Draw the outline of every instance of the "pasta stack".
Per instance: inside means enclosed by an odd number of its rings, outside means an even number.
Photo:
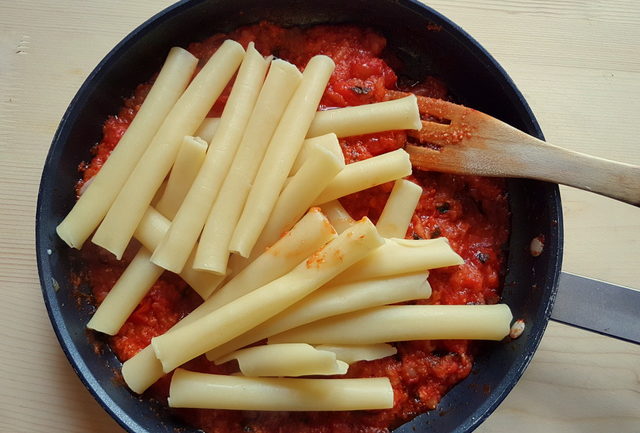
[[[86,326],[114,336],[163,271],[177,272],[204,300],[200,306],[123,365],[122,372],[128,387],[140,394],[166,373],[174,371],[168,404],[175,407],[263,410],[349,410],[390,408],[393,404],[393,391],[387,378],[345,379],[309,379],[296,376],[345,374],[350,363],[393,355],[396,348],[386,343],[416,339],[470,338],[500,340],[509,333],[511,314],[505,305],[480,306],[390,305],[431,296],[427,270],[463,263],[444,238],[421,240],[403,239],[423,189],[404,178],[412,173],[408,154],[402,149],[346,165],[337,138],[390,130],[422,128],[415,95],[387,102],[317,112],[318,105],[335,65],[327,56],[313,56],[302,73],[290,63],[263,57],[250,43],[247,49],[227,39],[193,79],[197,59],[181,48],[173,48],[142,107],[108,160],[56,231],[70,247],[80,248],[94,231],[92,241],[120,258],[133,237],[143,245]],[[337,200],[342,197],[390,181],[396,182],[376,227],[366,218],[354,222]],[[178,367],[203,354],[216,363],[238,360],[242,376],[208,375],[184,370]],[[205,117],[234,75],[231,93],[219,120]],[[244,348],[268,337],[269,344]]]

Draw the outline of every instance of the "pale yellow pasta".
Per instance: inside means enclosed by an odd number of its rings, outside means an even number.
[[[189,256],[182,271],[178,274],[193,287],[204,300],[207,300],[226,279],[226,275],[214,274],[194,269],[195,251],[196,246]]]
[[[315,251],[331,240],[335,238],[336,234],[326,218],[317,208],[312,208],[294,227],[263,253],[231,279],[208,299],[207,304],[212,311],[282,276],[293,269]]]
[[[327,242],[335,237],[335,232],[321,212],[317,209],[313,209],[302,218],[287,235],[283,237],[245,270],[237,275],[192,312],[176,324],[169,332],[193,322],[209,313],[255,289],[264,285],[288,272],[303,260]],[[134,392],[141,393],[164,375],[161,363],[157,359],[150,345],[132,358],[124,363],[122,372],[125,382]],[[147,212],[149,222],[159,226],[163,223],[159,219],[164,219],[167,226],[169,222],[155,211]],[[213,277],[213,275],[203,272],[197,274]]]
[[[155,249],[170,226],[170,221],[152,207],[149,206],[134,234],[135,238],[150,251]],[[179,275],[204,299],[207,299],[213,292],[224,280],[224,276],[215,275],[210,273],[194,270],[191,265],[193,262],[193,253],[188,260],[187,265]]]
[[[338,200],[332,200],[334,201],[327,202],[321,205],[320,207],[338,233],[341,233],[353,224],[355,221],[343,207]]]
[[[173,219],[196,176],[204,160],[207,149],[207,144],[202,138],[189,136],[185,136],[170,173],[164,192],[156,204],[155,207],[160,213],[169,219]]]
[[[201,123],[209,110],[235,72],[244,55],[244,50],[237,42],[226,40],[191,82],[166,117],[120,191],[93,237],[93,242],[113,253],[117,258],[121,257],[142,217],[172,165],[184,136],[192,135]]]
[[[300,168],[303,164],[315,151],[314,149],[319,145],[324,147],[331,152],[338,158],[344,158],[343,153],[338,140],[327,140],[323,137],[330,134],[327,134],[304,140],[300,151],[291,169],[290,176],[293,176]],[[329,133],[334,136],[336,134]]]
[[[162,273],[165,270],[149,262],[151,254],[146,248],[142,247],[120,277],[99,306],[88,323],[86,327],[110,335],[116,335],[122,326]]]
[[[411,164],[408,153],[400,149],[370,158],[349,164],[333,179],[322,193],[318,196],[314,202],[316,206],[362,190],[384,183],[402,178],[411,174],[412,170]]]
[[[304,140],[308,128],[314,116],[327,83],[335,65],[331,59],[325,56],[315,56],[308,63],[305,68],[302,79],[283,115],[281,120],[273,135],[269,146],[259,169],[230,243],[230,251],[237,253],[244,257],[248,257],[263,228],[266,224],[287,176],[290,171]]]
[[[359,361],[369,361],[379,359],[397,354],[397,350],[394,346],[384,343],[380,343],[376,344],[364,344],[342,345],[316,345],[316,349],[324,351],[329,351],[335,353],[337,359],[346,363],[349,365]]]
[[[154,250],[160,242],[169,228],[171,221],[161,214],[153,207],[149,206],[145,212],[134,234],[135,239],[136,239],[150,251]]]
[[[393,189],[384,207],[376,225],[377,229],[381,236],[388,238],[404,238],[406,234],[409,224],[422,193],[422,187],[408,180],[400,179],[395,182]]]
[[[254,378],[197,373],[179,369],[174,374],[171,382],[169,400],[169,407],[183,407],[211,409],[251,410],[274,411],[342,411],[384,409],[393,407],[394,395],[389,378],[328,379],[284,378]]]
[[[70,212],[56,229],[59,236],[71,247],[79,249],[100,223],[133,169],[167,115],[187,86],[197,64],[197,59],[184,49],[175,47],[171,49],[164,65],[135,117],[101,169],[91,180],[91,185],[87,187]]]
[[[169,333],[152,339],[152,345],[157,357],[163,365],[163,371],[168,372],[188,361],[240,335],[272,317],[305,297],[379,246],[384,242],[371,222],[364,218],[313,254],[287,274],[268,284],[218,309],[196,321]]]
[[[402,274],[462,264],[464,260],[452,250],[446,238],[435,238],[437,239],[425,240],[385,239],[385,245],[374,251],[370,255],[333,280],[331,284],[339,284],[371,278]]]
[[[261,88],[269,64],[250,43],[226,104],[219,124],[204,161],[190,189],[171,224],[169,230],[152,255],[152,262],[176,273],[181,271],[194,248],[235,155]]]
[[[134,393],[141,394],[165,374],[162,368],[162,364],[157,359],[150,344],[134,356],[123,363],[121,371],[124,380],[127,385]]]
[[[157,190],[155,195],[150,204],[150,206],[155,208],[156,205],[164,194],[167,184],[167,179],[165,179],[158,190]]]
[[[215,360],[233,351],[266,338],[296,327],[318,320],[363,309],[406,301],[429,298],[431,294],[431,288],[427,280],[426,271],[394,277],[369,280],[353,283],[333,286],[323,287],[275,316],[238,337],[208,352],[206,357],[210,360]]]
[[[328,134],[312,144],[312,148],[309,152],[309,158],[285,186],[279,197],[267,222],[250,255],[250,261],[258,256],[264,249],[272,244],[287,230],[295,224],[310,206],[313,201],[345,166],[342,152],[338,155],[328,149],[331,143],[339,144],[334,134]]]
[[[273,60],[263,86],[261,90],[228,174],[208,217],[202,233],[194,265],[198,269],[206,270],[220,274],[226,270],[229,256],[229,244],[254,179],[272,136],[293,93],[299,84],[302,76],[295,66],[282,60]]]
[[[421,340],[460,339],[493,340],[501,340],[509,334],[512,315],[508,306],[503,303],[493,305],[407,305],[378,307],[326,319],[299,327],[269,338],[269,343],[287,343],[302,342],[312,344],[371,344],[389,342]]]
[[[348,364],[342,361],[337,361],[335,352],[319,350],[308,344],[294,343],[290,344],[280,344],[256,346],[236,351],[219,360],[215,364],[222,364],[236,359],[241,372],[244,376],[255,377],[294,377],[314,375],[334,375],[345,374],[348,369]]]
[[[398,99],[389,101],[322,111],[317,113],[307,133],[307,137],[314,137],[332,132],[339,137],[345,137],[394,130],[403,130],[407,129],[418,130],[422,129],[422,124],[415,94]]]
[[[193,135],[200,138],[209,144],[211,142],[220,123],[220,118],[205,118],[200,125]]]

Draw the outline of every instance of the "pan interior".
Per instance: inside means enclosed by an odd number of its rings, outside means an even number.
[[[73,205],[78,163],[90,159],[89,148],[99,140],[104,119],[119,109],[123,96],[131,94],[136,85],[147,80],[160,66],[170,46],[187,44],[215,33],[264,20],[287,26],[326,23],[350,23],[374,27],[387,37],[390,48],[408,64],[402,74],[418,80],[428,74],[442,77],[461,102],[501,119],[526,132],[542,138],[541,132],[525,101],[506,74],[479,45],[455,25],[424,5],[412,1],[382,0],[372,3],[366,0],[313,2],[300,0],[273,0],[267,4],[257,0],[179,2],[144,24],[121,42],[94,70],[71,103],[54,138],[43,172],[37,211],[37,249],[40,277],[46,304],[54,327],[66,354],[85,384],[103,406],[130,432],[193,432],[176,422],[161,404],[133,395],[117,380],[120,363],[106,346],[92,340],[84,329],[93,309],[87,304],[78,304],[78,292],[90,293],[87,287],[76,289],[70,283],[71,272],[77,269],[77,256],[56,235],[55,228]],[[562,225],[559,195],[557,186],[528,180],[510,180],[508,187],[512,217],[512,231],[503,300],[511,307],[514,317],[525,320],[526,330],[518,340],[506,343],[487,343],[477,358],[472,374],[445,396],[437,409],[421,416],[399,428],[398,432],[467,432],[473,430],[500,402],[518,380],[538,345],[550,314],[562,254]],[[529,241],[539,235],[545,236],[545,254],[534,259],[528,252]]]

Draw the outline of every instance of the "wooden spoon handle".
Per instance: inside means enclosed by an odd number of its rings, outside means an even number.
[[[463,174],[471,174],[488,176],[529,178],[564,184],[610,197],[640,207],[640,166],[617,162],[568,150],[549,144],[482,113],[474,112],[471,120],[474,127],[473,133],[459,143],[443,146],[437,150],[427,147],[408,145],[407,149],[416,168]]]
[[[527,159],[536,166],[526,177],[534,177],[538,179],[567,185],[613,198],[640,207],[640,167],[633,165],[609,160],[564,149],[539,141],[536,146],[529,145],[529,149],[523,152],[522,157]],[[538,172],[535,176],[533,172]]]

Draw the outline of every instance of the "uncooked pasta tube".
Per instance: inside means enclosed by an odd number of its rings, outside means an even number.
[[[194,266],[199,269],[220,273],[226,271],[229,255],[229,244],[257,172],[271,138],[293,93],[298,86],[302,75],[295,66],[282,60],[273,60],[263,86],[258,98],[228,175],[214,203],[202,233]]]
[[[415,94],[411,95],[399,99],[371,104],[321,111],[315,117],[307,133],[307,137],[314,137],[332,132],[339,137],[345,137],[394,130],[402,130],[406,129],[417,130],[422,129],[422,124]]]
[[[323,204],[320,207],[338,233],[341,233],[353,224],[355,221],[343,207],[338,200],[334,200]]]
[[[237,360],[241,372],[244,376],[255,377],[293,377],[315,375],[334,375],[345,374],[348,369],[348,364],[342,361],[337,361],[335,352],[318,350],[307,344],[294,343],[290,344],[277,344],[256,346],[236,351],[219,360],[218,365],[233,360]]]
[[[226,304],[280,277],[288,272],[327,242],[336,236],[335,232],[319,209],[315,208],[306,215],[282,238],[247,267],[211,296],[201,305],[174,326],[172,331],[191,323]],[[134,392],[141,393],[164,375],[161,364],[156,357],[152,347],[148,346],[123,364],[122,372],[124,380]],[[169,222],[155,211],[147,213],[153,217],[148,219],[155,222],[157,227],[161,225],[160,219],[164,219],[167,226]],[[197,272],[203,274],[213,277],[213,273]],[[149,232],[154,230],[145,230]]]
[[[111,335],[116,335],[122,326],[162,273],[165,270],[149,262],[151,255],[149,251],[142,247],[99,306],[87,325],[88,328]]]
[[[393,407],[394,393],[388,378],[327,379],[279,378],[254,378],[197,373],[179,369],[173,375],[169,396],[169,407],[176,407],[243,410],[284,411],[339,411],[385,409]]]
[[[332,285],[378,277],[403,274],[456,265],[464,263],[463,259],[452,250],[446,237],[427,240],[385,239],[385,245],[374,251],[367,257],[333,280]]]
[[[408,153],[401,149],[349,164],[332,180],[322,193],[318,196],[314,202],[316,206],[368,188],[384,183],[402,178],[411,174],[412,170],[411,164]]]
[[[111,252],[120,259],[147,208],[169,171],[184,137],[194,133],[237,69],[244,55],[243,47],[235,41],[226,40],[195,77],[167,115],[140,159],[122,187],[92,239],[93,242]]]
[[[336,146],[338,142],[334,134],[328,134],[311,144],[312,149],[308,152],[309,158],[284,187],[264,228],[253,249],[250,260],[254,259],[266,248],[272,244],[301,217],[315,199],[345,166],[342,154],[337,155],[328,149],[334,142]]]
[[[187,86],[197,65],[197,59],[184,49],[175,47],[170,51],[165,63],[140,109],[113,151],[96,176],[92,178],[91,185],[87,188],[69,213],[57,228],[57,233],[69,246],[79,249],[103,219],[117,195],[167,115]]]
[[[303,73],[302,81],[296,90],[273,136],[255,179],[254,183],[230,243],[230,251],[237,253],[244,257],[249,257],[254,245],[263,229],[276,202],[279,194],[303,143],[306,133],[315,113],[327,83],[335,65],[329,57],[323,56],[315,56],[308,63]]]
[[[509,334],[512,315],[508,306],[503,303],[493,305],[408,305],[379,307],[334,317],[302,326],[269,338],[269,343],[292,343],[296,342],[314,344],[371,344],[389,342],[421,340],[456,339],[501,340]]]
[[[193,135],[202,139],[209,144],[212,140],[218,127],[221,118],[205,118],[201,124]]]
[[[250,43],[239,70],[219,124],[204,161],[195,180],[173,220],[169,230],[152,256],[152,262],[178,274],[183,268],[200,235],[213,204],[221,187],[236,153],[264,80],[268,63]]]
[[[315,346],[317,350],[329,351],[335,353],[337,359],[348,364],[352,364],[361,361],[369,361],[379,359],[396,354],[397,350],[394,346],[384,343],[380,343],[376,344],[364,344],[342,345],[319,345]]]
[[[186,136],[184,139],[170,173],[164,192],[156,204],[155,207],[160,213],[169,219],[173,219],[181,204],[185,196],[192,184],[204,160],[207,149],[207,143],[202,139],[198,137]]]
[[[192,323],[174,331],[152,339],[152,345],[157,357],[162,363],[164,372],[168,372],[188,361],[240,335],[272,317],[308,295],[338,274],[384,243],[371,222],[364,218],[316,252],[286,275],[220,308]]]
[[[404,238],[410,222],[421,195],[422,189],[419,185],[407,180],[402,179],[396,181],[393,189],[381,214],[376,226],[381,236],[388,238]]]
[[[416,273],[388,278],[374,279],[334,286],[323,287],[270,319],[247,332],[212,350],[207,353],[207,358],[214,361],[223,356],[233,351],[266,338],[314,321],[367,308],[419,299],[428,299],[431,295],[431,288],[427,280],[427,273],[423,271]]]

